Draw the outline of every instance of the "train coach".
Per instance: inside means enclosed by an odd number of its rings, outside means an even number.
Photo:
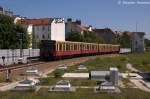
[[[71,56],[78,56],[89,55],[106,54],[115,53],[119,53],[120,49],[120,46],[119,45],[105,44],[90,43],[80,42],[63,41],[46,40],[43,40],[41,41],[40,50],[40,55],[41,59],[51,60],[52,59],[63,58]]]

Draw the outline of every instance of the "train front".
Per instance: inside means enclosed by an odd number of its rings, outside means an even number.
[[[41,60],[53,60],[55,58],[56,48],[56,41],[48,40],[41,40],[40,49],[40,56]]]

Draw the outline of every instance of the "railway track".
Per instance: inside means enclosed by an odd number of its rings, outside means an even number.
[[[54,70],[58,67],[58,65],[62,64],[66,64],[68,66],[72,66],[72,65],[81,63],[86,61],[90,59],[93,59],[99,57],[114,57],[119,55],[117,54],[110,54],[112,55],[106,54],[108,55],[101,55],[95,56],[83,57],[68,59],[55,61],[45,62],[39,62],[30,64],[26,65],[28,64],[17,66],[9,67],[10,70],[11,68],[11,75],[12,79],[14,79],[18,78],[16,79],[24,77],[19,74],[25,73],[26,69],[31,66],[35,66],[41,73],[43,73],[47,74],[49,71]],[[5,69],[0,69],[0,74],[4,76],[4,77],[6,76],[6,72],[7,68],[3,68]]]
[[[12,70],[15,69],[21,68],[28,67],[36,65],[44,64],[46,62],[38,62],[34,63],[26,64],[15,66],[8,67],[10,66],[6,67],[5,67],[1,69],[0,68],[0,72],[5,71],[8,69]]]

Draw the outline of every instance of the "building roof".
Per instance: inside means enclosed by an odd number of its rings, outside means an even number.
[[[111,82],[106,81],[102,83],[101,86],[113,86],[112,82]]]
[[[59,83],[58,81],[56,85],[69,85],[70,84],[69,81],[65,80],[60,80]]]
[[[25,80],[18,83],[22,84],[30,84],[34,81],[30,80]]]
[[[103,76],[108,75],[110,74],[110,71],[91,71],[91,76],[98,76],[105,75]]]
[[[136,34],[142,37],[144,37],[145,33],[146,32],[133,32],[133,34]]]
[[[54,19],[52,18],[43,18],[39,19],[22,19],[17,21],[17,24],[21,24],[30,25],[30,24],[35,25],[46,25],[51,24]]]
[[[3,7],[0,6],[0,11],[3,11]]]
[[[83,25],[77,25],[81,30],[86,31],[90,31],[87,29],[89,28]]]

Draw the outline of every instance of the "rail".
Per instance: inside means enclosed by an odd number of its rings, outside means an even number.
[[[35,65],[44,64],[46,62],[35,62],[37,63],[26,64],[17,66],[5,67],[0,69],[0,72],[5,71],[8,69],[12,69],[10,70],[15,69],[21,68],[28,67]]]

